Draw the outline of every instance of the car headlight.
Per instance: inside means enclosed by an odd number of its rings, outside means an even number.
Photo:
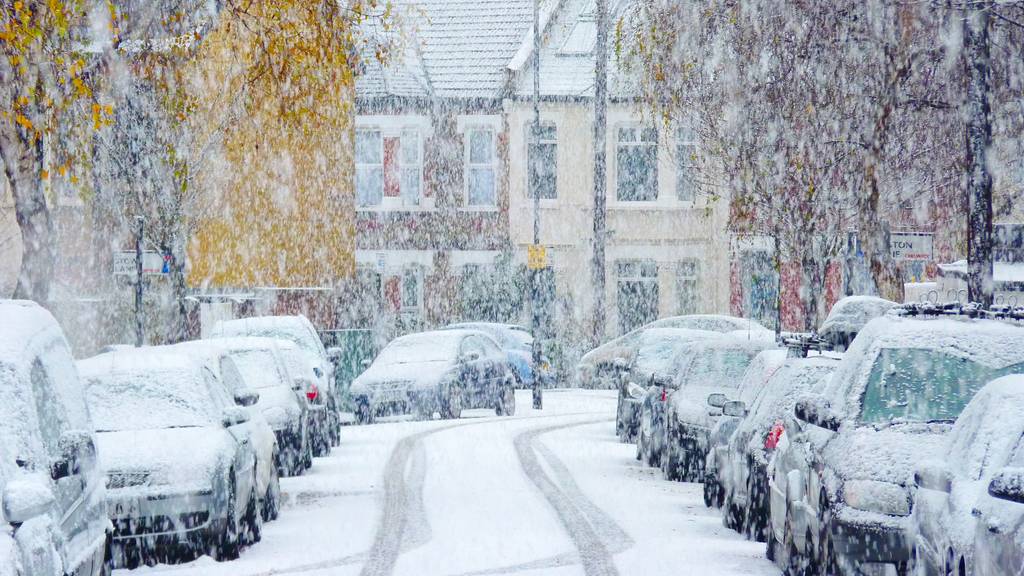
[[[898,485],[886,482],[866,480],[853,480],[845,483],[843,489],[845,503],[855,509],[895,516],[909,516],[911,508],[910,498],[906,489]]]

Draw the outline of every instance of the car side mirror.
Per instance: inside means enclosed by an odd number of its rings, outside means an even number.
[[[946,465],[941,462],[925,462],[915,471],[914,478],[915,485],[919,488],[938,491],[947,493],[951,492],[952,484],[952,474]]]
[[[10,480],[4,487],[2,496],[3,502],[3,513],[8,522],[13,525],[19,525],[33,518],[44,515],[50,511],[56,500],[51,488],[38,478]]]
[[[61,457],[50,466],[50,475],[53,480],[59,480],[79,473],[83,468],[87,468],[93,465],[96,459],[96,450],[91,434],[85,431],[77,430],[72,430],[63,433],[58,441],[61,453]]]
[[[746,417],[747,413],[747,409],[745,403],[742,401],[730,401],[723,404],[722,411],[725,416],[740,418]]]
[[[339,347],[330,347],[326,349],[326,353],[329,360],[333,361],[337,361],[341,359],[343,355],[343,349]]]
[[[838,431],[841,423],[839,416],[830,408],[829,404],[824,398],[816,397],[800,399],[795,405],[794,410],[794,414],[797,419],[803,422],[832,431]]]
[[[728,401],[728,399],[725,394],[719,393],[713,393],[708,396],[707,400],[707,404],[712,407],[717,408],[723,408]]]
[[[245,423],[249,421],[249,413],[245,409],[235,406],[225,408],[222,414],[222,423],[225,428]]]
[[[1004,468],[997,473],[992,479],[988,487],[988,492],[992,497],[1013,502],[1024,504],[1024,469],[1018,468]]]
[[[247,407],[255,405],[258,401],[260,397],[259,393],[250,389],[236,391],[234,394],[234,400],[237,405]]]

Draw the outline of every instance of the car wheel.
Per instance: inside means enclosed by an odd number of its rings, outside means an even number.
[[[748,473],[747,492],[747,498],[748,502],[745,517],[745,531],[748,539],[758,542],[763,542],[767,540],[767,515],[766,508],[763,504],[763,498],[756,491],[753,473]],[[753,465],[747,469],[753,470]]]
[[[515,416],[515,390],[514,383],[512,378],[506,378],[506,379],[500,390],[500,394],[496,404],[496,414],[499,416]]]
[[[819,497],[819,519],[818,548],[816,552],[816,563],[819,573],[826,575],[840,575],[839,564],[831,534],[831,525],[832,509],[826,496],[823,492]]]
[[[705,480],[703,484],[703,498],[705,506],[712,509],[718,502],[718,493],[721,489],[716,477],[712,474],[705,475]]]
[[[734,503],[732,494],[728,494],[725,499],[722,509],[723,523],[729,529],[739,532],[742,530],[743,522],[742,509]]]
[[[785,576],[808,576],[808,563],[806,558],[797,548],[794,539],[791,520],[787,519],[786,525],[784,529],[784,541],[782,547],[784,553],[782,565],[783,572]]]
[[[666,444],[663,456],[661,460],[661,466],[663,474],[666,480],[673,481],[678,481],[681,479],[680,472],[680,465],[678,457],[679,451],[670,438]]]
[[[226,509],[226,518],[222,532],[219,536],[216,547],[216,561],[234,560],[239,557],[240,533],[235,511],[236,504],[236,483],[234,469],[229,473],[228,488],[228,499]]]
[[[280,487],[280,475],[275,467],[271,472],[271,477],[267,487],[263,502],[263,509],[262,514],[264,521],[271,521],[276,520],[279,514],[281,490]]]
[[[303,450],[300,474],[311,468],[313,461],[313,447],[314,439],[308,437]]]
[[[459,419],[461,415],[463,403],[461,388],[458,384],[451,384],[447,389],[441,403],[442,407],[442,417],[445,419]]]
[[[263,519],[259,504],[258,494],[256,488],[256,476],[254,471],[253,482],[253,486],[246,510],[244,521],[244,543],[250,545],[259,542],[262,537],[262,527]]]

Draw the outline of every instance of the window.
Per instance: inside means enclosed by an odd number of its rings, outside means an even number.
[[[676,287],[678,307],[678,314],[683,315],[694,314],[698,311],[699,299],[699,288],[700,284],[699,279],[700,265],[696,259],[686,259],[679,262],[677,268]]]
[[[422,288],[422,274],[420,269],[416,267],[411,267],[403,270],[401,282],[401,307],[404,309],[415,309],[420,307]]]
[[[619,324],[620,332],[627,332],[651,322],[657,319],[659,298],[657,277],[658,273],[657,263],[653,260],[620,260],[616,262],[617,268],[617,303],[619,315]]]
[[[682,202],[693,202],[697,192],[697,141],[692,129],[681,127],[676,132],[676,189],[677,199]]]
[[[414,129],[401,130],[400,136],[383,135],[379,129],[366,129],[356,131],[356,172],[357,204],[361,207],[381,206],[386,198],[392,199],[388,205],[398,204],[408,206],[416,206],[420,204],[422,188],[422,149],[419,131]]]
[[[60,408],[60,402],[56,395],[56,391],[50,376],[38,358],[31,365],[30,378],[37,411],[39,429],[44,447],[51,456],[58,457],[61,453],[59,442],[61,433],[65,425],[65,420]]]
[[[528,149],[528,161],[536,163],[536,175],[528,174],[529,181],[528,198],[552,199],[557,198],[557,130],[555,126],[549,124],[540,126],[536,141],[531,137]],[[532,122],[528,128],[528,133],[532,133],[533,127]]]
[[[652,202],[657,200],[657,131],[653,128],[623,127],[618,129],[617,148],[617,201],[643,201]]]
[[[473,128],[468,131],[466,136],[467,148],[466,158],[467,162],[467,206],[479,206],[490,207],[496,205],[495,135],[493,130],[486,128]]]
[[[355,150],[357,201],[357,206],[378,206],[382,203],[384,175],[381,132],[377,130],[357,130]]]

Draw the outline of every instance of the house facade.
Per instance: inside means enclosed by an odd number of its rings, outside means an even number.
[[[383,63],[369,57],[357,83],[355,130],[356,252],[357,272],[349,314],[351,326],[372,328],[385,337],[465,319],[513,321],[519,318],[521,294],[511,287],[521,284],[522,274],[510,264],[508,166],[509,129],[501,106],[509,88],[504,67],[513,56],[529,26],[533,1],[480,2],[428,0],[407,6],[413,32],[407,46]]]
[[[669,126],[651,118],[641,99],[626,62],[613,55],[609,58],[607,129],[605,145],[607,210],[605,334],[614,337],[657,318],[681,314],[725,312],[729,304],[728,234],[726,202],[713,196],[694,168],[701,157],[701,144],[690,126]],[[593,86],[596,19],[593,0],[565,0],[543,15],[540,63],[541,134],[537,144],[529,143],[533,118],[533,67],[532,36],[527,37],[519,53],[508,65],[515,87],[504,104],[509,134],[509,210],[510,232],[517,260],[525,261],[526,249],[533,241],[534,195],[539,195],[540,243],[546,246],[555,286],[554,322],[563,341],[584,343],[592,319],[593,297],[591,278],[594,196]],[[628,2],[610,2],[610,23],[623,16]],[[531,184],[528,172],[530,154],[538,154],[540,174]]]

